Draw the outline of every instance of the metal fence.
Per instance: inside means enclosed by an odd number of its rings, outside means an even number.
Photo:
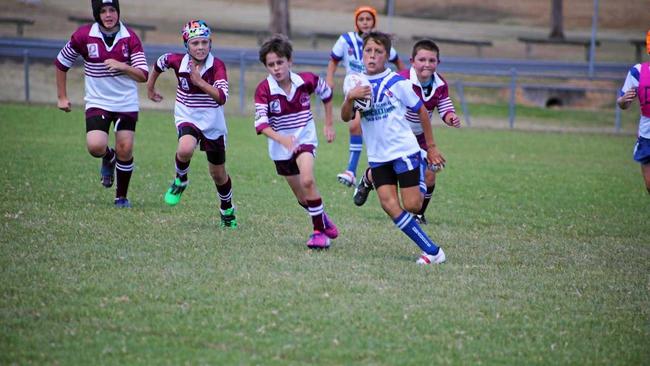
[[[471,126],[471,119],[465,91],[465,87],[500,89],[506,89],[510,92],[508,104],[509,116],[508,120],[510,129],[514,127],[516,116],[516,104],[515,95],[517,88],[524,86],[530,87],[556,89],[560,88],[571,89],[570,85],[524,84],[518,80],[523,77],[534,78],[576,79],[621,81],[630,65],[618,63],[598,63],[593,66],[596,76],[590,77],[588,63],[573,62],[455,57],[446,57],[445,62],[440,64],[439,71],[443,73],[483,76],[509,79],[509,83],[499,82],[470,82],[459,80],[450,80],[451,84],[456,86],[456,90],[466,123]],[[22,59],[24,69],[25,101],[30,102],[29,70],[31,62],[52,62],[67,40],[16,38],[0,38],[0,57],[7,58]],[[245,114],[246,84],[246,70],[259,64],[257,49],[229,47],[215,47],[212,52],[226,63],[239,66],[239,90],[240,114]],[[293,64],[326,68],[329,58],[328,52],[308,50],[296,50],[293,55]],[[144,44],[148,64],[153,64],[159,55],[169,52],[185,52],[184,48],[178,45]],[[589,88],[578,87],[581,91],[617,94],[617,89]],[[618,133],[621,129],[620,111],[614,102],[615,113],[614,120],[614,130]]]

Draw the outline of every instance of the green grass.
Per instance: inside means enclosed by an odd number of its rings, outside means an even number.
[[[101,188],[98,175],[99,162],[85,153],[83,113],[63,114],[54,108],[0,104],[0,183],[3,187],[0,210],[0,364],[388,364],[649,364],[650,304],[648,286],[650,278],[650,205],[637,165],[630,159],[634,137],[436,128],[438,142],[449,163],[439,178],[425,230],[446,249],[448,264],[422,268],[414,264],[418,250],[383,214],[373,193],[363,209],[351,203],[351,192],[334,181],[347,159],[346,126],[337,123],[338,140],[333,145],[322,144],[317,154],[317,181],[327,209],[342,232],[329,251],[311,252],[304,247],[311,223],[269,161],[264,138],[254,134],[252,118],[229,117],[228,168],[233,180],[240,227],[235,231],[219,230],[216,193],[208,175],[204,156],[197,154],[191,165],[190,184],[179,207],[167,208],[161,198],[173,175],[175,137],[171,113],[142,111],[136,137],[135,168],[130,191],[133,210],[117,210],[112,207],[113,191]]]

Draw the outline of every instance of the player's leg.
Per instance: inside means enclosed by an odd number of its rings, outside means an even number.
[[[404,187],[408,190],[407,195],[407,203],[414,206],[414,200],[410,195],[420,196],[419,189],[419,167],[398,175],[393,169],[392,164],[384,164],[384,165],[372,168],[374,183],[380,203],[385,212],[390,216],[396,226],[410,238],[414,243],[420,247],[423,253],[417,263],[441,263],[445,261],[445,257],[444,253],[428,236],[421,228],[414,219],[411,214],[402,208],[399,202],[397,187],[399,181],[400,187]]]
[[[164,197],[165,203],[171,206],[177,205],[180,201],[183,193],[186,189],[189,183],[188,175],[193,154],[201,136],[197,130],[191,126],[187,125],[178,127],[178,143],[175,155],[175,167],[176,175],[170,186],[167,190]]]
[[[325,212],[322,198],[318,190],[314,175],[314,157],[312,149],[308,148],[298,152],[296,158],[296,164],[300,172],[299,177],[300,188],[303,193],[312,222],[314,231],[307,245],[310,247],[321,248],[329,246],[329,240],[338,237],[338,229]]]
[[[134,166],[134,160],[132,155],[134,138],[134,130],[118,130],[115,135],[116,144],[115,148],[117,157],[116,160],[116,185],[115,206],[121,208],[127,208],[131,207],[127,197],[130,182]]]
[[[648,193],[650,193],[650,139],[639,136],[636,143],[634,150],[634,160],[641,164],[641,170]]]
[[[92,108],[86,111],[86,144],[88,152],[93,156],[98,158],[102,158],[102,163],[100,171],[102,185],[107,188],[112,187],[114,180],[116,157],[114,149],[108,146],[109,133],[111,122],[103,113],[106,112],[95,108]]]
[[[237,222],[235,212],[235,208],[232,202],[232,181],[226,170],[225,165],[226,158],[225,149],[225,140],[222,135],[218,140],[210,140],[210,151],[206,151],[210,176],[211,176],[216,187],[220,203],[220,207],[221,227],[237,228]]]
[[[337,175],[337,178],[339,182],[347,186],[356,186],[356,173],[363,146],[363,140],[360,119],[360,115],[357,111],[353,120],[349,121],[348,124],[350,134],[349,147],[349,156],[348,165],[345,171]]]
[[[649,163],[643,164],[641,164],[641,168],[647,190],[650,195],[650,161]]]
[[[424,197],[421,208],[417,213],[415,217],[419,224],[428,224],[425,217],[425,213],[432,196],[435,189],[436,173],[426,168],[425,172],[425,176],[426,192],[424,193]]]

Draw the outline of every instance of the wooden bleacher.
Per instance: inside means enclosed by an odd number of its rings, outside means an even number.
[[[535,44],[558,45],[565,46],[563,45],[572,46],[583,46],[585,49],[585,59],[589,62],[589,52],[590,48],[591,40],[587,38],[573,38],[555,39],[549,38],[527,37],[518,37],[519,42],[525,43],[526,47],[526,58],[532,58],[532,45]],[[597,47],[600,46],[600,41],[596,40],[595,44]]]
[[[24,27],[27,25],[33,25],[34,21],[30,19],[20,18],[4,17],[0,17],[0,24],[12,24],[16,25],[16,30],[17,34],[20,38],[24,36]]]

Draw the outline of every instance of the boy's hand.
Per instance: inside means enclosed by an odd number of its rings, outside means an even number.
[[[148,98],[153,101],[157,103],[161,102],[163,100],[163,96],[158,93],[157,90],[153,89],[147,89]]]
[[[289,151],[292,152],[297,148],[296,143],[296,137],[292,135],[281,135],[278,139],[281,144]]]
[[[461,126],[460,118],[453,112],[450,112],[445,115],[444,122],[451,127],[460,128]]]
[[[329,125],[326,123],[324,127],[324,132],[327,142],[330,143],[334,141],[335,139],[335,130],[331,124]]]
[[[58,98],[57,103],[57,108],[65,112],[70,112],[71,110],[71,104],[68,98],[66,97],[61,97],[63,98]]]
[[[444,167],[446,161],[442,155],[435,146],[432,146],[427,149],[427,159],[429,164],[433,164],[438,165]]]
[[[200,69],[201,65],[196,64],[196,66],[191,60],[189,63],[190,75],[190,79],[193,84],[197,86],[203,81],[200,74]]]
[[[625,103],[631,103],[637,96],[637,88],[632,88],[625,92],[626,93],[622,96],[621,97],[621,101]]]
[[[109,71],[113,72],[120,71],[124,71],[129,66],[125,63],[121,62],[114,59],[108,59],[104,61],[104,63],[109,69]]]
[[[369,98],[372,96],[372,92],[370,86],[361,86],[361,85],[353,88],[349,91],[347,95],[347,99],[353,100],[356,99],[364,99]]]

